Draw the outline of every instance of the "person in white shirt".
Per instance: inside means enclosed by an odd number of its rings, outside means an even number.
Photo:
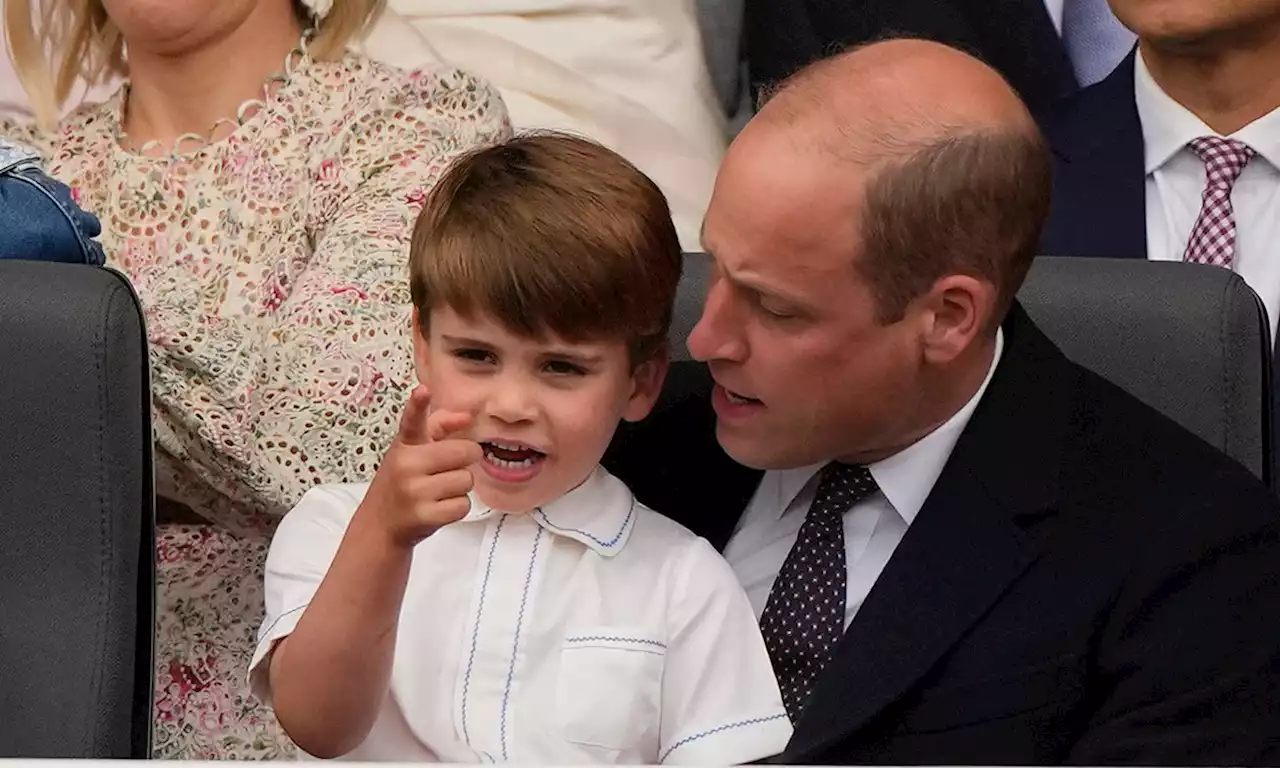
[[[656,400],[667,370],[667,332],[683,257],[664,197],[649,179],[615,153],[583,139],[541,133],[467,155],[444,175],[416,224],[410,256],[418,388],[404,411],[398,433],[371,484],[315,487],[283,520],[270,549],[265,576],[266,613],[249,673],[251,682],[304,753],[367,760],[534,763],[733,764],[759,760],[783,751],[792,730],[755,615],[731,568],[708,543],[636,501],[626,486],[598,465],[620,421],[643,419]]]
[[[1264,301],[1274,338],[1280,313],[1280,79],[1280,4],[1270,0],[1223,0],[1211,4],[1195,0],[1110,0],[1116,16],[1139,35],[1138,51],[1107,78],[1046,114],[1041,121],[1055,153],[1055,191],[1052,212],[1042,244],[1042,252],[1066,256],[1122,257],[1210,264],[1236,271]]]

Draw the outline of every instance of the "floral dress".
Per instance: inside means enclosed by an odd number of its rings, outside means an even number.
[[[503,138],[510,132],[500,98],[486,84],[456,70],[404,72],[353,54],[334,62],[306,61],[230,136],[188,153],[154,157],[129,152],[120,138],[121,95],[68,116],[52,135],[0,121],[0,134],[34,145],[45,154],[49,172],[72,188],[80,205],[100,217],[108,263],[130,276],[144,304],[152,365],[158,494],[186,505],[207,523],[162,523],[158,551],[155,754],[159,758],[275,758],[293,751],[267,707],[253,699],[244,680],[262,610],[262,570],[269,539],[278,519],[314,484],[368,480],[394,434],[399,409],[413,385],[406,250],[415,215],[441,171],[459,152]]]

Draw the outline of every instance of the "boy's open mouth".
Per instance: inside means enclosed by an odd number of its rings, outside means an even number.
[[[533,448],[517,442],[501,441],[496,440],[480,442],[486,461],[501,469],[514,470],[528,469],[538,462],[545,458],[545,454]]]

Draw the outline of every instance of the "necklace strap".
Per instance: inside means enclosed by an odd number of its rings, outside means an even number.
[[[285,56],[282,70],[267,77],[262,86],[262,96],[248,99],[240,104],[234,117],[223,117],[215,121],[204,134],[190,132],[180,135],[168,149],[168,154],[172,157],[202,149],[219,140],[217,133],[221,130],[229,129],[225,135],[232,134],[257,115],[268,108],[276,94],[291,81],[294,75],[306,68],[312,61],[307,47],[316,32],[312,27],[302,33],[298,45]],[[124,130],[130,92],[127,82],[122,92],[122,100],[116,128],[116,137],[121,146],[142,155],[159,156],[166,147],[158,140],[150,140],[137,147]]]

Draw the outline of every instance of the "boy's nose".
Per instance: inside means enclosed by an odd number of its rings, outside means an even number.
[[[526,382],[510,380],[498,383],[493,389],[488,400],[489,414],[494,418],[507,423],[520,423],[534,420],[537,410],[535,401],[530,392],[530,387]]]

